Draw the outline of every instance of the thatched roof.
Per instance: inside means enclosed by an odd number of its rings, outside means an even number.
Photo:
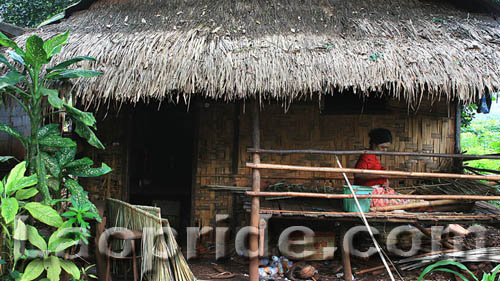
[[[226,100],[242,99],[258,95],[265,98],[290,99],[347,89],[359,92],[382,91],[413,103],[423,96],[471,101],[486,90],[495,91],[500,89],[500,30],[498,22],[486,15],[471,14],[457,9],[442,1],[395,0],[152,0],[109,0],[96,2],[89,10],[79,13],[59,24],[42,28],[45,38],[70,28],[70,43],[65,48],[61,57],[67,58],[77,55],[89,55],[97,58],[95,68],[105,72],[104,76],[76,83],[76,93],[87,102],[102,98],[123,101],[135,101],[152,98],[163,99],[196,94]]]

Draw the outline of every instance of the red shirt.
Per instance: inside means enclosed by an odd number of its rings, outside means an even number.
[[[376,156],[377,155],[368,154],[364,154],[359,158],[357,163],[356,164],[355,168],[359,169],[376,170],[387,170],[383,167],[382,167],[379,161]],[[387,181],[387,179],[383,178],[367,180],[357,179],[355,178],[354,184],[357,185],[365,186],[384,185]]]

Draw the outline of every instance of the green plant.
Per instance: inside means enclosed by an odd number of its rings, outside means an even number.
[[[86,221],[91,220],[96,220],[100,222],[101,218],[93,210],[94,205],[87,201],[78,200],[74,198],[71,198],[71,206],[68,211],[62,214],[62,216],[67,218],[69,223],[76,226],[80,230],[76,233],[78,238],[82,240],[87,244],[89,244],[87,238],[91,236],[90,231],[90,224]]]
[[[69,173],[73,170],[89,174],[88,160],[73,161],[76,153],[76,143],[71,139],[62,137],[58,124],[43,125],[47,116],[44,112],[67,114],[75,125],[75,132],[94,146],[100,149],[104,149],[102,143],[98,140],[93,131],[96,121],[91,113],[81,111],[66,102],[69,98],[68,94],[65,95],[49,87],[54,80],[64,80],[81,77],[86,78],[96,76],[103,73],[84,69],[68,69],[69,66],[82,61],[95,61],[90,57],[77,57],[60,63],[52,67],[47,67],[53,56],[61,51],[63,45],[67,43],[69,30],[48,40],[44,41],[36,35],[30,36],[26,42],[26,50],[22,50],[16,43],[0,32],[0,45],[11,48],[8,52],[11,59],[17,63],[18,69],[9,62],[5,56],[0,55],[0,61],[6,65],[9,71],[4,75],[0,77],[0,90],[20,104],[30,119],[31,133],[29,137],[25,137],[8,125],[0,124],[0,130],[17,137],[27,149],[27,162],[29,173],[39,175],[38,189],[42,195],[45,203],[51,204],[52,195],[49,189],[49,183],[55,192],[59,191],[60,184],[63,180],[63,169],[67,168]],[[91,171],[91,176],[103,175],[111,170],[104,163],[99,172]],[[48,181],[46,177],[48,173],[53,177],[52,181]],[[76,166],[81,164],[84,168]]]
[[[81,274],[80,279],[76,279],[72,277],[71,276],[70,281],[84,281],[92,279],[98,279],[98,277],[93,274],[89,273],[89,270],[94,267],[95,267],[95,264],[93,264],[86,267],[81,267],[80,270]]]
[[[454,261],[448,260],[443,261],[439,261],[426,267],[419,277],[417,281],[421,281],[426,275],[436,271],[446,272],[454,274],[463,280],[468,281],[468,280],[464,274],[458,272],[450,269],[445,266],[454,266],[461,270],[466,272],[473,279],[471,280],[479,281],[479,278],[474,275],[466,266],[461,263]],[[494,281],[498,280],[496,277],[498,272],[500,269],[500,265],[497,265],[492,271],[491,273],[484,273],[480,280],[483,281]]]
[[[93,168],[93,161],[86,157],[76,160],[77,145],[73,140],[62,136],[59,124],[47,123],[47,118],[53,114],[64,114],[70,118],[74,126],[74,132],[86,140],[91,145],[100,149],[105,149],[94,133],[96,121],[92,113],[82,111],[72,106],[70,93],[63,93],[51,88],[55,81],[64,81],[74,78],[87,78],[100,75],[101,72],[82,69],[70,69],[69,67],[81,62],[96,60],[90,57],[76,57],[48,67],[54,55],[59,53],[69,37],[69,32],[65,32],[45,41],[36,35],[27,38],[25,51],[0,32],[0,45],[10,48],[8,52],[11,62],[0,53],[0,62],[6,66],[7,73],[0,77],[0,94],[8,96],[20,105],[29,117],[31,128],[30,136],[24,136],[8,125],[0,124],[0,130],[18,138],[26,149],[26,159],[21,168],[16,168],[10,173],[17,175],[27,171],[31,186],[36,185],[36,188],[23,189],[28,186],[13,190],[8,188],[9,179],[6,180],[2,200],[2,213],[3,221],[2,234],[4,243],[9,250],[8,261],[13,274],[18,269],[24,272],[19,279],[27,281],[37,278],[46,270],[48,280],[57,281],[62,268],[78,280],[80,275],[75,273],[78,269],[73,262],[64,260],[55,255],[61,251],[70,251],[80,240],[87,243],[89,224],[85,220],[94,219],[100,221],[96,208],[90,201],[87,194],[75,178],[100,176],[110,172],[111,168],[104,164],[97,168]],[[26,210],[31,217],[47,225],[47,230],[58,229],[45,241],[34,226],[25,225],[23,221],[13,218]],[[44,202],[24,202],[20,200],[30,199],[39,192]],[[15,241],[28,241],[29,245],[22,254]],[[53,207],[62,212],[66,206],[70,208],[66,214],[69,219],[65,222]],[[27,265],[17,268],[16,264],[20,259],[31,260]],[[72,199],[70,205],[60,203],[65,201],[66,191]],[[1,257],[5,256],[2,248]]]
[[[58,217],[62,224],[59,227],[49,238],[48,242],[41,236],[36,228],[30,225],[26,225],[19,219],[16,232],[18,233],[16,239],[22,241],[29,241],[29,245],[30,249],[25,249],[23,254],[20,253],[22,258],[29,258],[30,261],[25,268],[24,272],[21,276],[20,281],[30,281],[39,278],[46,270],[46,278],[51,281],[59,281],[61,272],[63,270],[70,274],[73,278],[80,279],[80,271],[76,265],[72,262],[58,257],[57,254],[77,244],[80,239],[68,238],[69,234],[75,231],[71,229],[71,223],[68,222],[62,223],[62,217]]]

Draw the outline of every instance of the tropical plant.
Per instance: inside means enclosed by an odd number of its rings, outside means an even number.
[[[62,137],[59,128],[59,124],[50,124],[43,126],[46,116],[45,112],[53,113],[65,113],[70,117],[75,127],[75,132],[94,146],[100,149],[105,149],[94,133],[96,120],[91,113],[80,111],[67,102],[69,97],[49,87],[54,80],[64,80],[82,77],[86,78],[103,74],[100,72],[83,69],[68,69],[69,66],[82,61],[92,61],[96,59],[89,57],[77,57],[60,63],[52,67],[47,67],[54,55],[60,52],[63,45],[67,43],[69,30],[48,40],[44,41],[36,35],[30,36],[26,42],[26,50],[22,50],[16,43],[0,32],[0,44],[13,50],[8,51],[10,58],[17,63],[19,69],[10,63],[5,56],[0,55],[0,61],[6,65],[9,71],[4,75],[0,77],[0,91],[15,100],[26,112],[30,119],[31,133],[29,137],[25,137],[8,125],[0,124],[0,129],[18,138],[27,149],[27,165],[30,174],[38,174],[39,178],[38,189],[43,197],[45,203],[51,204],[52,196],[48,185],[56,192],[60,191],[60,186],[66,176],[75,172],[75,176],[97,176],[108,173],[111,169],[104,164],[100,169],[93,169],[87,164],[93,164],[85,158],[73,161],[76,153],[76,143],[71,139]],[[52,181],[47,180],[46,174],[52,175]]]
[[[23,224],[22,220],[18,220],[15,239],[21,241],[29,241],[29,249],[25,249],[23,253],[19,253],[21,258],[28,258],[30,261],[25,268],[24,272],[21,276],[20,281],[30,281],[36,279],[46,270],[46,278],[51,281],[59,281],[62,269],[78,280],[80,276],[80,271],[76,265],[72,262],[61,258],[56,255],[61,252],[79,243],[79,239],[68,238],[68,234],[76,231],[71,228],[71,223],[66,222],[62,223],[62,219],[56,211],[57,216],[53,216],[59,227],[50,237],[48,242],[41,236],[36,228],[32,226]]]
[[[439,261],[426,267],[419,277],[417,281],[421,281],[426,275],[436,271],[452,273],[460,278],[465,281],[469,281],[468,276],[471,280],[480,281],[478,280],[485,281],[496,281],[499,279],[495,277],[500,269],[500,265],[498,265],[493,269],[491,273],[483,273],[481,280],[473,274],[466,266],[461,263],[455,261],[449,260],[445,260],[443,261]],[[468,274],[467,277],[461,273],[454,270],[448,268],[447,266],[453,266]]]
[[[92,113],[81,111],[70,104],[71,96],[50,88],[57,81],[64,81],[74,78],[86,78],[100,75],[100,72],[83,69],[72,69],[68,67],[83,61],[96,61],[90,57],[77,57],[49,67],[54,54],[59,53],[68,40],[69,32],[65,32],[45,41],[36,35],[27,38],[25,50],[21,49],[16,43],[0,32],[0,44],[11,49],[7,51],[11,61],[0,53],[0,63],[4,63],[7,73],[0,77],[0,94],[8,96],[23,108],[30,120],[31,131],[29,136],[24,136],[8,125],[0,124],[0,130],[18,138],[26,149],[26,159],[23,166],[12,170],[11,175],[24,175],[27,170],[30,185],[20,184],[19,188],[12,189],[9,178],[5,181],[1,205],[3,221],[2,233],[9,254],[6,258],[2,250],[1,257],[9,264],[11,279],[29,281],[38,278],[45,271],[48,280],[57,281],[62,268],[76,279],[80,277],[80,271],[73,262],[59,258],[57,254],[62,251],[70,251],[81,241],[87,243],[89,225],[87,220],[93,219],[101,221],[96,208],[90,201],[87,194],[76,179],[80,177],[93,177],[108,174],[112,170],[104,163],[99,168],[93,168],[93,161],[86,157],[76,160],[77,145],[73,140],[62,136],[59,124],[53,124],[46,122],[51,114],[64,114],[70,118],[76,133],[94,147],[105,149],[94,133],[96,121]],[[33,219],[46,224],[44,228],[53,233],[47,240],[39,234]],[[29,241],[26,250],[21,252],[15,241]],[[13,218],[24,213],[28,214],[28,219],[32,225],[26,225],[23,220]],[[43,202],[25,202],[21,200],[32,199],[38,193],[42,196]],[[31,261],[25,266],[16,267],[16,262],[22,259]],[[65,215],[69,220],[65,221],[53,207],[62,212],[69,207]],[[18,276],[16,269],[25,272]]]
[[[21,162],[14,167],[6,178],[0,181],[1,215],[0,224],[2,228],[2,240],[5,244],[3,248],[7,250],[5,265],[9,267],[9,275],[10,279],[21,276],[21,280],[29,281],[39,276],[41,272],[36,276],[32,278],[39,270],[39,266],[46,268],[48,277],[51,281],[56,281],[60,279],[54,276],[58,266],[63,268],[74,277],[79,277],[79,269],[71,262],[62,260],[51,254],[55,254],[77,244],[79,240],[66,237],[60,234],[65,230],[72,226],[71,222],[64,222],[59,213],[51,207],[38,202],[26,202],[25,200],[30,199],[38,193],[38,189],[31,187],[37,184],[38,179],[36,174],[28,177],[25,176],[26,168],[26,162]],[[30,214],[32,218],[49,226],[60,228],[51,236],[48,245],[35,227],[25,224],[20,217],[25,214]],[[16,265],[19,260],[29,258],[36,258],[31,261],[25,269],[24,274],[19,275],[16,269]],[[21,250],[20,241],[29,241],[31,245],[36,247],[42,252],[35,252],[31,249]]]

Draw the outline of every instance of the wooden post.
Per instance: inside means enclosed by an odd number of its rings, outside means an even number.
[[[340,247],[342,255],[342,260],[344,271],[344,280],[348,281],[352,281],[352,271],[350,259],[350,250],[349,248],[350,246],[348,242],[346,246],[344,242],[346,233],[348,229],[348,226],[344,223],[341,228]]]
[[[250,281],[258,281],[259,279],[258,263],[259,265],[258,254],[259,243],[258,238],[259,217],[260,209],[260,197],[252,197],[251,214],[250,224],[253,229],[250,233],[249,242],[250,253],[249,254],[250,261],[249,266]],[[252,136],[253,148],[258,149],[260,148],[260,130],[259,105],[257,97],[252,106]],[[258,168],[252,168],[252,190],[255,192],[260,192],[260,172]],[[253,164],[260,164],[260,157],[259,153],[253,153]]]

